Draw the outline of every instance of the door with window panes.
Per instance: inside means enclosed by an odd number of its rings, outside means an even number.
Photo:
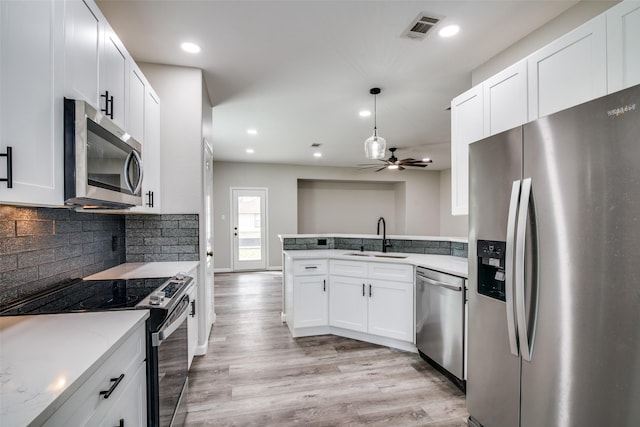
[[[266,241],[266,217],[267,189],[261,188],[231,188],[232,204],[232,223],[233,271],[252,270],[265,270],[267,266]]]

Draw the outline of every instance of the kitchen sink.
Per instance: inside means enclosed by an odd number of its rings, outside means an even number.
[[[349,253],[343,254],[349,256],[370,257],[386,258],[401,259],[405,259],[409,256],[407,255],[402,255],[380,254],[375,254],[359,252],[355,252],[353,253]]]
[[[393,255],[379,254],[375,254],[377,255],[373,255],[373,256],[381,258],[390,258],[401,259],[405,259],[409,256],[405,255]]]

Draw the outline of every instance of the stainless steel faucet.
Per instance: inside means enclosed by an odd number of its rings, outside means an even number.
[[[387,247],[389,247],[392,245],[387,241],[386,236],[386,223],[384,218],[380,217],[377,224],[377,235],[380,235],[380,223],[382,222],[383,229],[382,248],[382,252],[385,253],[387,252]]]

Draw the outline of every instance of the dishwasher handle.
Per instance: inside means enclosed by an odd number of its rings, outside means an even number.
[[[417,279],[425,281],[428,284],[432,286],[438,287],[442,287],[448,289],[459,292],[463,290],[463,287],[458,285],[454,285],[431,279],[426,277],[422,275],[419,275]]]

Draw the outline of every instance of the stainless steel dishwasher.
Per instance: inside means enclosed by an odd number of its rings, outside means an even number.
[[[418,349],[422,354],[454,376],[453,380],[460,387],[464,389],[464,361],[465,325],[464,321],[465,313],[465,279],[438,272],[417,266],[416,271],[416,344]]]

